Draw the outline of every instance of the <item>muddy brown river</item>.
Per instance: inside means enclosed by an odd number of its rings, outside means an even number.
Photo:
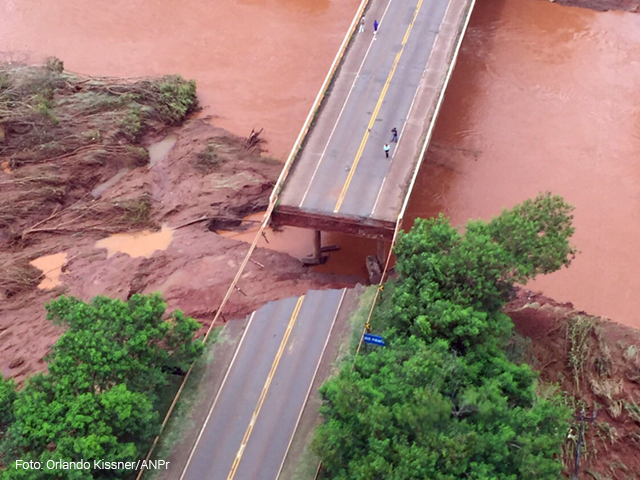
[[[545,189],[560,194],[575,206],[576,243],[581,253],[570,268],[536,281],[530,287],[592,313],[640,328],[640,115],[640,15],[616,12],[598,13],[537,0],[479,0],[409,209],[412,216],[430,216],[444,211],[458,226],[471,218],[486,218]],[[214,123],[244,136],[253,128],[265,128],[272,155],[283,158],[291,147],[356,8],[359,0],[185,0],[178,7],[172,2],[129,0],[59,0],[55,2],[0,0],[0,51],[4,60],[36,62],[51,54],[64,59],[67,69],[93,75],[138,76],[175,72],[196,79],[205,114],[214,115]],[[353,242],[322,269],[362,272],[362,251],[374,247],[372,243]],[[295,231],[279,242],[280,248],[304,254],[300,241],[306,235]],[[332,237],[330,243],[347,242],[341,237]],[[297,241],[297,251],[286,246]]]
[[[457,225],[471,218],[486,218],[541,191],[550,190],[575,205],[575,243],[581,252],[570,267],[528,285],[560,301],[572,301],[577,308],[640,328],[640,128],[640,15],[620,12],[601,13],[534,0],[479,0],[433,136],[433,141],[409,210],[413,216],[431,216],[443,211]]]

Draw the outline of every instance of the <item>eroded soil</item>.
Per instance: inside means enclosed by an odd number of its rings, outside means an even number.
[[[640,380],[640,331],[576,310],[571,303],[559,303],[541,294],[523,289],[518,292],[518,298],[504,309],[515,323],[516,330],[531,343],[521,346],[526,352],[527,361],[541,373],[541,388],[549,392],[557,391],[551,385],[557,384],[575,399],[576,413],[583,407],[587,417],[591,417],[593,410],[597,409],[596,422],[587,424],[580,478],[593,478],[597,480],[631,480],[640,478]],[[573,473],[573,462],[578,422],[574,420],[571,437],[565,441],[564,454],[569,473]]]
[[[87,299],[99,294],[123,299],[134,293],[162,292],[170,309],[181,309],[201,322],[204,329],[209,325],[250,245],[220,235],[208,229],[214,221],[228,229],[236,221],[229,221],[264,209],[281,165],[261,156],[259,151],[246,149],[243,140],[200,120],[193,120],[181,128],[169,130],[145,141],[147,145],[169,134],[177,135],[177,141],[165,157],[153,165],[133,168],[95,199],[89,195],[58,210],[36,229],[32,228],[24,238],[14,235],[11,243],[5,242],[0,253],[0,270],[9,273],[22,268],[29,279],[17,288],[4,288],[0,293],[0,366],[3,375],[21,381],[30,374],[46,367],[43,358],[62,330],[46,321],[45,302],[63,293]],[[357,278],[314,273],[302,266],[299,260],[282,253],[258,248],[223,313],[225,320],[244,316],[269,301],[301,294],[313,288],[353,286]],[[150,207],[147,222],[143,225],[110,224],[112,217],[92,214],[110,210],[116,198],[148,196]],[[66,257],[59,279],[60,285],[47,290],[36,287],[46,273],[25,265],[42,255],[65,253]],[[131,253],[114,253],[96,246],[96,242],[117,232],[138,231],[161,231],[162,226],[169,234],[169,245],[164,235],[153,237],[148,234],[133,238],[133,245],[140,248],[137,253],[116,237],[114,244]],[[0,172],[0,181],[10,181],[19,171],[19,167],[10,173]],[[84,167],[68,165],[76,173]],[[102,180],[106,181],[114,172],[109,170]],[[234,228],[251,228],[242,224]]]

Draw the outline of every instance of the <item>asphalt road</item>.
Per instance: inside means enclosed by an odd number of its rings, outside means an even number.
[[[394,158],[395,151],[404,140],[402,133],[417,95],[439,31],[451,0],[383,0],[377,2],[377,13],[373,8],[367,15],[366,32],[357,36],[353,49],[367,49],[356,72],[342,71],[340,75],[354,76],[337,118],[322,113],[313,133],[322,138],[321,142],[310,141],[286,183],[280,198],[282,204],[310,212],[331,215],[367,217],[374,216],[385,180],[394,162],[413,162],[416,150],[411,157]],[[390,142],[391,130],[395,126],[401,134],[399,144],[391,143],[391,159],[386,158],[383,149],[384,144]],[[379,13],[379,30],[374,40],[371,23]],[[415,145],[419,145],[419,138],[414,138]]]
[[[342,305],[346,290],[309,291],[305,296],[269,303],[252,315],[221,387],[199,435],[188,462],[179,478],[183,480],[275,480],[278,474],[325,348],[326,343]]]

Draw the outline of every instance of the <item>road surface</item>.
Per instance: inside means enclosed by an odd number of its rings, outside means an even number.
[[[344,303],[347,289],[340,290],[310,291],[304,296],[269,303],[252,315],[221,387],[204,423],[187,463],[180,476],[180,480],[275,480],[279,472],[332,329]]]
[[[433,125],[473,4],[473,0],[374,0],[366,16],[366,31],[357,34],[327,101],[280,195],[276,214],[336,218],[372,219],[388,225],[395,225],[414,173],[419,164],[418,156]],[[391,130],[395,127],[401,133],[398,143],[391,142]],[[386,158],[382,147],[387,143],[391,144],[390,158]],[[380,24],[378,33],[373,35],[372,22],[377,18]],[[311,228],[331,230],[331,221],[326,225],[312,225]]]

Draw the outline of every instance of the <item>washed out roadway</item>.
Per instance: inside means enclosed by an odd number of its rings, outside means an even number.
[[[328,338],[342,305],[347,290],[309,291],[304,297],[296,297],[270,303],[252,314],[223,384],[205,422],[186,466],[180,475],[180,480],[275,480],[285,455],[300,413],[303,408]]]

